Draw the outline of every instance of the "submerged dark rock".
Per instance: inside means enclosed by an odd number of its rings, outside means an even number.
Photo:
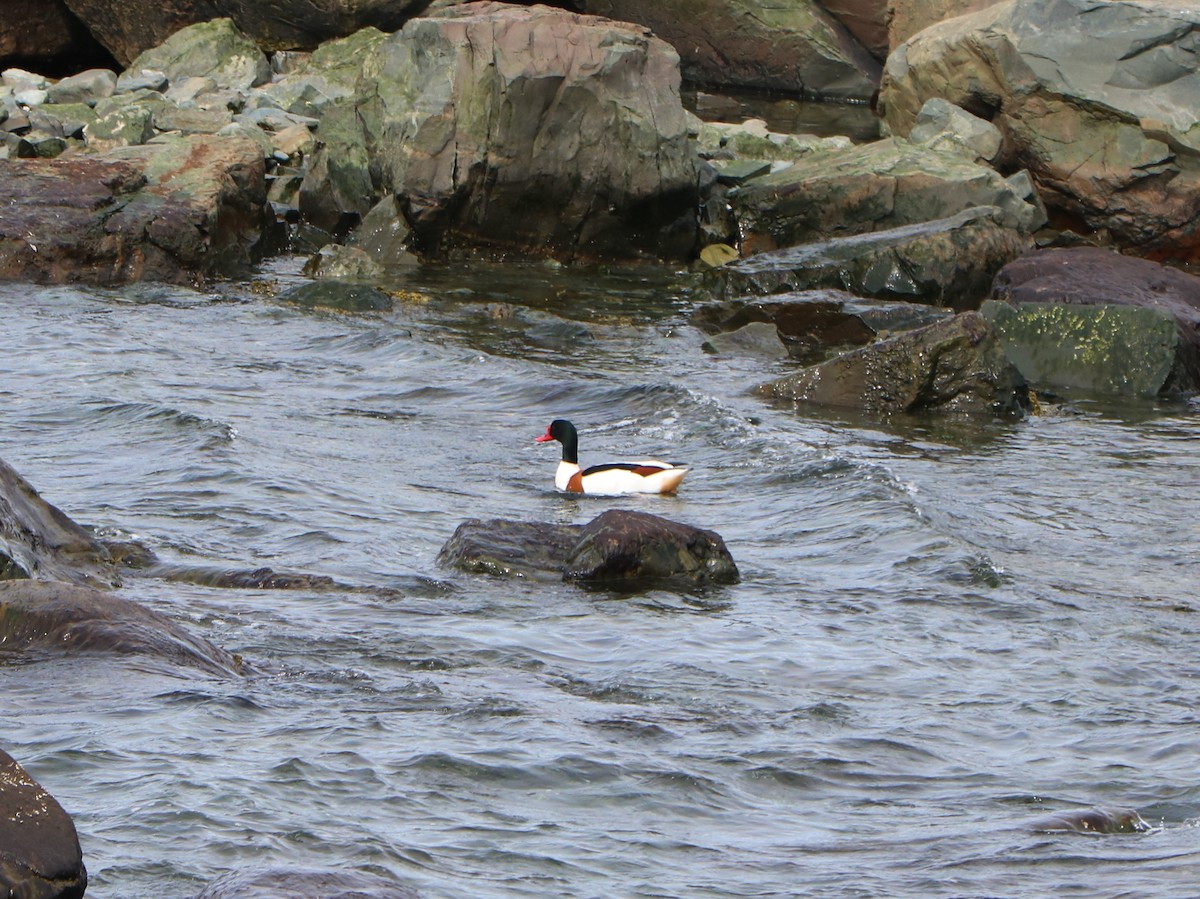
[[[87,885],[87,873],[74,823],[58,802],[7,753],[0,749],[0,895],[22,899],[82,899]]]
[[[358,282],[329,279],[298,285],[279,294],[279,299],[292,304],[312,309],[322,309],[352,313],[381,312],[391,311],[394,306],[393,298],[377,288]]]
[[[474,519],[462,523],[439,554],[438,564],[476,573],[567,579],[584,585],[626,589],[668,587],[685,589],[737,581],[739,572],[721,537],[716,532],[697,528],[643,512],[610,509],[585,526],[551,524],[494,519],[486,521]]]
[[[1154,829],[1134,808],[1101,808],[1097,807],[1083,810],[1068,810],[1057,812],[1031,822],[1028,828],[1036,832],[1061,832],[1111,834],[1125,834],[1149,832]]]
[[[244,674],[244,664],[240,658],[191,633],[168,617],[139,604],[92,588],[52,581],[17,580],[0,583],[0,647],[9,652],[98,653],[134,654],[150,656],[183,666],[197,668],[220,674]]]
[[[760,387],[761,394],[834,407],[852,408],[877,414],[934,410],[993,416],[1020,416],[1028,403],[1028,392],[1024,380],[1007,358],[985,319],[977,312],[968,312],[853,351]]]
[[[199,894],[196,899],[308,899],[419,899],[419,894],[389,879],[374,873],[337,870],[312,870],[289,868],[273,868],[243,872],[233,872],[214,881]]]

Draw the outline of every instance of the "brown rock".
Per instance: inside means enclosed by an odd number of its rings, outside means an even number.
[[[87,874],[74,824],[58,802],[49,794],[7,753],[0,749],[0,894],[21,899],[82,899],[87,885]]]

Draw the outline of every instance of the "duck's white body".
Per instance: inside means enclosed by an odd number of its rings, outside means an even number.
[[[679,467],[656,460],[644,460],[636,462],[596,466],[588,469],[581,469],[577,463],[561,461],[556,471],[555,485],[560,491],[595,495],[662,494],[674,493],[689,470],[685,467]]]
[[[567,420],[555,420],[543,436],[536,438],[537,442],[559,441],[563,446],[563,456],[556,471],[555,486],[563,492],[610,496],[637,494],[673,494],[688,471],[686,467],[655,460],[601,464],[584,469],[579,466],[577,456],[578,435],[575,427]]]

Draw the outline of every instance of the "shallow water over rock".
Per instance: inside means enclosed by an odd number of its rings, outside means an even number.
[[[193,896],[226,871],[285,866],[380,873],[426,896],[1194,895],[1197,723],[1194,698],[1200,630],[1196,614],[1200,405],[1069,403],[1012,424],[916,419],[888,424],[765,403],[750,390],[793,369],[788,360],[708,355],[688,316],[701,301],[682,279],[639,270],[575,270],[541,266],[424,267],[397,276],[393,311],[359,316],[300,309],[268,296],[294,282],[299,263],[284,261],[257,286],[226,284],[208,294],[149,285],[117,291],[0,286],[0,456],[75,520],[147,542],[168,565],[311,572],[361,590],[238,590],[131,578],[120,594],[164,613],[261,672],[248,678],[218,677],[132,657],[25,659],[0,653],[0,729],[6,749],[74,816],[95,896]],[[508,518],[578,525],[622,506],[718,531],[737,561],[742,581],[690,594],[605,595],[560,582],[456,573],[436,566],[438,550],[465,518]],[[614,500],[560,496],[552,488],[556,452],[532,441],[557,416],[580,425],[582,463],[660,455],[693,467],[678,496]],[[1136,834],[1033,833],[1028,824],[1051,812],[1132,806],[1156,829]]]

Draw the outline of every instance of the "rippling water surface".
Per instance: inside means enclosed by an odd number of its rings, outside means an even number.
[[[124,291],[0,287],[0,455],[76,520],[140,537],[171,562],[311,571],[363,586],[349,593],[223,590],[134,579],[124,592],[260,665],[260,675],[232,681],[125,657],[0,661],[2,743],[75,817],[96,897],[191,897],[221,872],[269,864],[346,867],[389,873],[428,897],[1025,896],[1195,896],[1198,827],[1200,585],[1200,405],[1063,405],[1017,425],[972,426],[933,419],[885,426],[767,405],[747,392],[787,363],[707,355],[686,316],[697,300],[679,280],[638,273],[500,267],[426,269],[403,280],[405,298],[391,315],[356,317],[298,311],[239,284],[204,292],[145,286]],[[583,523],[610,506],[640,508],[721,532],[743,572],[741,584],[700,594],[615,597],[564,585],[463,576],[435,566],[438,548],[468,516]],[[580,425],[583,462],[652,454],[687,460],[695,468],[678,497],[614,500],[557,496],[551,484],[557,452],[532,440],[560,415]],[[1135,806],[1157,829],[1141,835],[1033,834],[1026,824],[1046,812],[1099,805]]]

